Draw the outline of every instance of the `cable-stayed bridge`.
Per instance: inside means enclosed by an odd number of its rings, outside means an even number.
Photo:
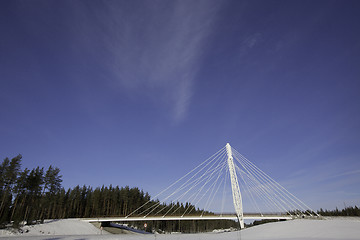
[[[291,219],[299,217],[320,217],[314,211],[246,158],[228,144],[224,147],[148,201],[125,216],[87,219],[84,221],[95,222],[120,222],[143,221],[199,220],[237,220],[242,228],[244,228],[244,220],[265,219]],[[230,211],[236,211],[232,214],[224,214]],[[243,212],[252,212],[252,214],[247,214]]]

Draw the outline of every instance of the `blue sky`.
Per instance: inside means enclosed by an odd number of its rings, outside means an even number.
[[[313,208],[333,208],[348,205],[360,205],[360,68],[360,3],[356,1],[92,1],[10,1],[2,0],[0,6],[0,158],[23,155],[23,167],[47,166],[51,164],[61,168],[65,188],[84,184],[96,187],[105,184],[137,186],[154,195],[228,143]]]

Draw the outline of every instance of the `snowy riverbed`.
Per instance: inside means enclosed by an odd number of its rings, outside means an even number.
[[[108,240],[118,239],[125,240],[131,240],[140,239],[149,240],[153,239],[160,240],[182,240],[219,239],[229,240],[233,239],[250,240],[257,240],[264,239],[268,240],[283,239],[289,239],[293,240],[304,239],[312,239],[316,240],[325,239],[360,239],[360,218],[332,218],[327,220],[295,220],[283,222],[269,223],[245,229],[240,232],[210,233],[194,234],[152,234],[146,235],[136,234],[128,234],[114,235],[103,232],[102,235],[100,230],[91,224],[75,219],[70,219],[54,221],[48,221],[43,224],[23,228],[25,233],[19,234],[15,234],[5,230],[0,230],[0,238],[5,239],[11,239],[56,240],[97,240],[101,239]]]

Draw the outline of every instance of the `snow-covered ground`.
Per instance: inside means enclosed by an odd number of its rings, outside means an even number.
[[[45,220],[44,224],[40,224],[28,226],[25,226],[21,229],[22,233],[18,231],[0,230],[0,237],[19,236],[31,236],[48,235],[46,236],[53,235],[97,235],[101,234],[101,230],[93,225],[86,222],[75,219],[66,219],[62,220]],[[107,233],[102,233],[105,234]]]
[[[101,231],[91,224],[79,220],[71,219],[48,222],[47,223],[27,228],[29,231],[20,235],[10,235],[8,231],[0,230],[0,237],[15,240],[15,239],[52,240],[97,240],[101,239],[108,240],[118,239],[125,240],[149,240],[154,239],[159,240],[163,240],[167,239],[172,240],[195,240],[206,239],[213,240],[220,239],[229,240],[233,239],[250,240],[260,240],[264,239],[268,240],[283,239],[295,240],[304,239],[322,240],[325,239],[360,239],[360,218],[333,218],[326,220],[294,220],[290,221],[265,224],[249,228],[239,232],[212,233],[194,234],[158,234],[140,235],[142,234],[130,235],[125,234],[121,235],[101,234]]]

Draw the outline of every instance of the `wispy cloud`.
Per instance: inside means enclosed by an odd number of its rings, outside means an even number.
[[[241,46],[244,48],[246,48],[250,49],[254,47],[255,47],[256,44],[260,41],[262,36],[261,33],[257,33],[250,35],[246,37],[243,41]]]
[[[358,169],[359,170],[354,170],[345,172],[332,176],[333,178],[337,177],[341,177],[345,176],[354,175],[360,174],[360,170]]]
[[[118,6],[110,6],[105,14],[99,17],[107,29],[104,37],[110,58],[106,63],[116,77],[116,84],[136,94],[140,89],[150,97],[155,100],[156,104],[165,105],[172,113],[173,119],[177,122],[182,120],[186,117],[194,91],[194,84],[208,35],[212,30],[212,23],[216,17],[216,12],[219,6],[207,1],[186,2],[182,1],[162,2],[155,3],[151,1],[130,9]]]

